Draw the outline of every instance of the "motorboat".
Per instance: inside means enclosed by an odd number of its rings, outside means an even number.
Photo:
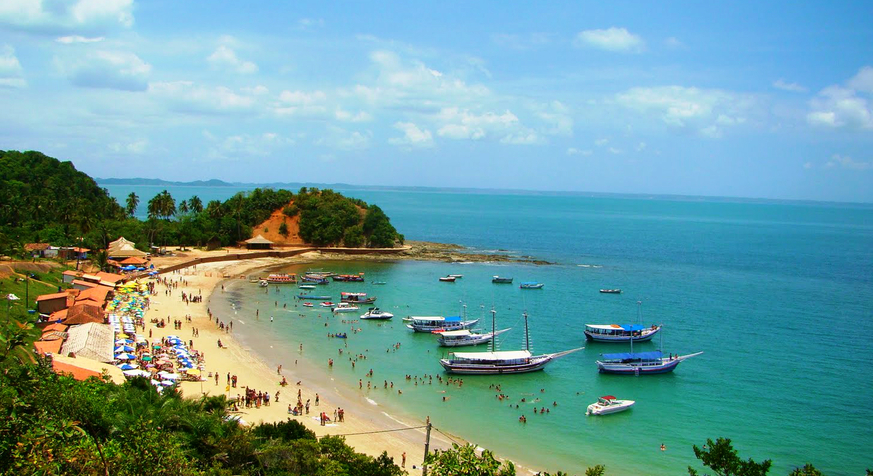
[[[485,352],[450,352],[448,358],[440,359],[440,363],[448,373],[476,375],[510,374],[525,373],[542,370],[546,365],[554,360],[584,348],[578,348],[556,353],[533,355],[530,350],[527,313],[524,313],[525,325],[525,349],[513,351],[496,351],[494,344],[495,339],[491,339],[491,351]],[[496,311],[492,309],[492,333],[494,331]]]
[[[341,302],[331,309],[335,313],[341,313],[354,312],[359,310],[359,307],[346,302]]]
[[[361,319],[372,320],[385,320],[393,318],[395,316],[391,313],[383,311],[378,308],[370,308],[367,312],[360,316]]]
[[[624,411],[634,406],[635,402],[634,400],[620,400],[611,395],[607,395],[598,398],[598,401],[588,406],[586,414],[589,415],[605,415]]]
[[[523,289],[542,289],[544,286],[544,284],[536,282],[524,282],[520,284],[520,288]]]
[[[439,333],[438,341],[440,346],[449,347],[472,346],[490,342],[495,337],[511,329],[509,328],[506,329],[488,333],[475,332],[467,329],[451,331],[446,331]]]
[[[310,308],[314,307],[314,304],[310,302],[304,302],[303,305],[305,307]]]
[[[439,281],[444,282],[455,282],[457,278],[453,276],[446,276],[444,277],[438,277]]]
[[[458,279],[464,278],[462,274],[449,274],[448,277],[452,277]]]
[[[623,290],[615,288],[617,289],[600,289],[599,293],[610,294],[621,294]]]
[[[328,295],[317,295],[305,294],[301,294],[296,296],[296,298],[302,300],[306,299],[315,300],[329,300],[332,298]]]
[[[319,304],[321,307],[330,308],[334,307],[336,304],[330,301],[320,302]]]
[[[510,284],[514,281],[512,277],[501,277],[496,275],[492,277],[492,283],[501,284]]]
[[[297,288],[302,289],[311,290],[316,288],[316,286],[314,285],[306,284],[302,284],[297,286],[299,287]]]

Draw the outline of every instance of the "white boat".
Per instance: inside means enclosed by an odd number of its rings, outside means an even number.
[[[452,277],[458,279],[463,278],[463,275],[461,274],[449,274],[448,277]]]
[[[455,282],[457,278],[453,276],[447,276],[445,277],[438,277],[439,281],[444,282]]]
[[[349,303],[341,302],[331,309],[335,313],[339,313],[354,312],[359,310],[359,307]]]
[[[441,332],[455,330],[469,329],[479,322],[479,319],[468,320],[464,320],[459,316],[452,316],[448,317],[438,316],[411,316],[403,319],[408,322],[407,327],[417,332],[424,332],[428,333]]]
[[[586,324],[584,331],[587,340],[598,342],[616,343],[631,342],[644,342],[649,341],[657,334],[661,331],[661,326],[656,325],[648,326],[642,325],[641,306],[641,301],[638,301],[638,316],[639,324]]]
[[[598,397],[598,401],[592,404],[587,407],[587,415],[605,415],[620,412],[629,409],[635,404],[635,400],[619,400],[615,397],[611,395]]]
[[[270,284],[265,280],[259,280],[258,283],[259,286],[262,287],[266,287]]]
[[[366,313],[360,316],[361,319],[374,320],[385,320],[393,318],[395,316],[391,313],[382,311],[378,308],[370,308]]]
[[[472,346],[490,342],[495,337],[511,329],[507,329],[501,330],[495,332],[481,333],[474,332],[466,329],[453,331],[447,331],[440,333],[438,340],[440,346],[447,347]]]
[[[304,289],[311,290],[316,288],[316,285],[302,284],[297,286],[300,289]]]
[[[536,282],[524,282],[520,284],[520,288],[523,289],[542,289],[544,286],[544,284]]]
[[[491,340],[491,352],[451,352],[448,358],[441,359],[440,363],[447,372],[459,374],[476,375],[510,374],[531,372],[541,370],[551,361],[582,349],[578,348],[556,353],[532,355],[530,351],[529,337],[527,319],[527,313],[524,313],[525,325],[525,349],[516,351],[494,351],[494,339]],[[492,332],[494,332],[496,310],[492,310]]]

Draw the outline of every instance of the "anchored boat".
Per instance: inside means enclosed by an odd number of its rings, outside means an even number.
[[[501,277],[496,275],[492,277],[492,283],[501,284],[510,284],[514,281],[512,277]]]
[[[598,401],[588,406],[586,414],[589,415],[605,415],[620,412],[631,408],[636,402],[632,400],[619,400],[615,397],[611,395],[598,397]]]
[[[542,289],[544,286],[544,284],[535,282],[524,282],[520,284],[520,288],[523,289]]]
[[[472,346],[490,342],[495,337],[510,330],[510,328],[494,332],[482,333],[474,332],[466,329],[462,330],[440,332],[438,340],[440,346],[449,347]]]
[[[356,304],[370,304],[374,303],[377,298],[375,297],[367,297],[367,293],[361,293],[341,292],[341,301]]]
[[[388,312],[382,311],[378,308],[370,308],[366,313],[360,316],[361,319],[370,320],[384,320],[391,319],[395,316],[393,314]]]
[[[480,319],[464,320],[459,316],[444,317],[440,316],[411,316],[403,319],[408,322],[407,327],[417,332],[428,333],[456,330],[469,329],[477,323]]]
[[[656,325],[648,326],[642,326],[641,305],[641,301],[638,301],[638,319],[641,324],[586,324],[584,332],[587,340],[598,342],[622,343],[631,341],[638,342],[650,341],[653,337],[661,331],[661,326]]]

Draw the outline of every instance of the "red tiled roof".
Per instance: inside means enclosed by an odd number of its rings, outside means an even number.
[[[102,306],[105,302],[109,293],[112,289],[105,286],[98,286],[83,290],[82,290],[75,299],[77,302],[90,299]]]
[[[93,322],[103,324],[103,311],[99,306],[86,304],[87,303],[78,303],[68,309],[67,316],[63,321],[64,325],[83,324]]]
[[[78,380],[83,381],[92,376],[99,377],[101,374],[95,371],[86,369],[69,364],[53,361],[52,364],[53,369],[56,373],[69,375]]]
[[[122,280],[126,277],[120,274],[101,272],[103,271],[97,273],[97,275],[101,280],[105,282],[116,283],[121,280]]]
[[[91,282],[85,281],[80,279],[72,280],[72,284],[77,285],[88,287],[94,287],[98,286],[98,284]]]
[[[60,323],[52,323],[43,328],[43,332],[54,331],[66,332],[68,326]],[[57,313],[63,312],[66,316],[66,310],[61,311],[57,311]],[[51,315],[54,316],[55,312]]]
[[[49,353],[53,354],[57,354],[59,353],[63,343],[63,339],[57,339],[59,340],[45,341],[38,341],[34,342],[34,346],[37,352],[41,354],[45,354]]]
[[[53,321],[63,321],[67,316],[68,309],[64,309],[54,312],[50,315],[50,319]],[[62,324],[57,324],[55,325],[60,325],[64,327],[66,330],[66,326]],[[69,302],[68,305],[69,307]]]
[[[71,270],[66,270],[68,271],[64,271],[62,274],[66,276],[77,276],[81,273],[79,271]]]
[[[64,292],[60,293],[57,293],[41,295],[36,298],[36,301],[39,302],[43,301],[63,298],[67,298],[68,294]]]
[[[145,264],[148,262],[147,261],[141,258],[132,256],[127,258],[122,261],[121,260],[121,264],[128,265],[140,265]]]

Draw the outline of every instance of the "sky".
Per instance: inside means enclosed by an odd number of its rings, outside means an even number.
[[[234,182],[299,182],[719,196],[836,201],[873,202],[873,2],[588,2],[584,1],[506,2],[325,2],[69,0],[1,0],[0,13],[0,150],[36,150],[66,161],[94,177],[141,177],[183,181],[217,179]]]

